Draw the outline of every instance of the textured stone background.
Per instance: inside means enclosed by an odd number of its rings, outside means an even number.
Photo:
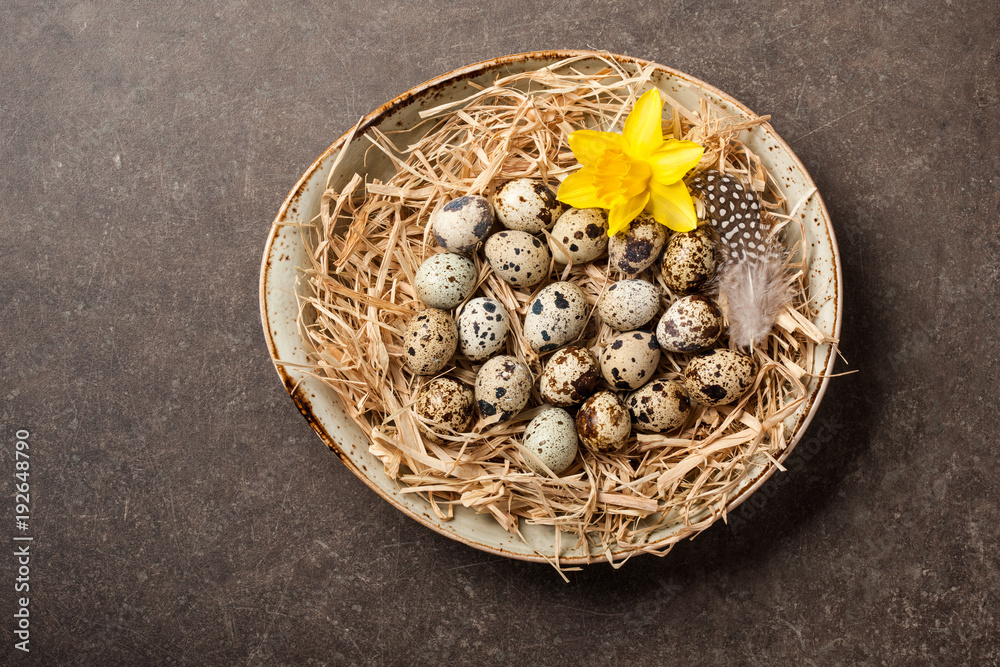
[[[522,664],[537,660],[559,664],[949,664],[998,661],[1000,510],[998,506],[998,153],[1000,149],[1000,9],[994,0],[827,1],[530,2],[32,2],[9,0],[0,5],[0,462],[4,535],[12,535],[13,432],[32,431],[32,654],[12,651],[14,558],[0,554],[0,659],[11,664]],[[359,116],[415,84],[450,69],[494,56],[544,48],[599,48],[655,60],[703,78],[765,114],[807,165],[830,209],[842,247],[846,295],[843,354],[860,373],[833,381],[812,431],[790,460],[793,473],[778,477],[735,513],[734,527],[717,526],[663,559],[639,558],[619,571],[596,565],[562,583],[548,567],[490,557],[439,536],[392,510],[325,450],[286,395],[267,356],[258,318],[257,285],[260,256],[271,219],[300,172]]]

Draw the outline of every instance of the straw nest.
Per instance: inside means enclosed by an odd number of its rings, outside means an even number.
[[[313,262],[300,275],[300,330],[312,353],[312,373],[338,393],[351,418],[370,436],[370,449],[404,493],[420,494],[441,520],[451,519],[458,504],[490,517],[516,536],[521,521],[555,527],[555,553],[540,554],[558,567],[561,550],[579,546],[596,558],[615,560],[640,552],[666,554],[677,541],[695,535],[726,514],[727,505],[748,478],[776,462],[792,437],[788,424],[805,399],[816,346],[833,340],[814,325],[807,282],[808,250],[802,243],[790,249],[787,271],[795,287],[794,306],[781,315],[766,344],[753,352],[759,371],[752,388],[734,405],[712,408],[697,407],[679,430],[665,435],[633,434],[624,454],[594,454],[584,450],[559,478],[535,475],[526,464],[518,443],[527,423],[544,408],[536,388],[526,410],[508,423],[481,420],[468,432],[445,436],[443,445],[424,438],[411,406],[421,386],[432,378],[411,375],[402,361],[401,334],[408,319],[422,308],[412,284],[422,261],[437,251],[428,223],[433,212],[455,197],[468,194],[490,195],[499,184],[519,176],[540,179],[553,186],[579,166],[568,148],[567,136],[579,128],[618,130],[638,97],[650,84],[653,66],[631,68],[605,57],[606,68],[592,75],[576,71],[573,58],[545,69],[508,76],[464,99],[421,113],[426,131],[414,145],[395,146],[392,137],[373,129],[356,139],[391,158],[397,172],[385,183],[356,174],[344,189],[324,192],[320,214],[302,233]],[[734,174],[760,194],[775,234],[796,220],[796,208],[805,202],[784,202],[758,157],[739,140],[742,133],[768,118],[740,119],[718,117],[703,99],[698,109],[685,108],[666,93],[662,94],[672,114],[664,120],[664,134],[695,141],[707,148],[696,171],[711,168]],[[513,316],[505,353],[518,357],[538,378],[543,362],[524,341],[520,324],[527,304],[548,280],[531,291],[517,290],[497,278],[477,255],[478,285],[474,295],[498,299]],[[603,259],[559,272],[552,266],[552,279],[569,279],[583,288],[591,305],[590,321],[577,344],[597,350],[615,333],[599,321],[593,309],[606,287],[616,280]],[[458,355],[442,373],[472,386],[479,366]],[[663,353],[658,371],[666,378],[677,378],[689,359],[684,355]],[[654,266],[646,273],[673,299]]]

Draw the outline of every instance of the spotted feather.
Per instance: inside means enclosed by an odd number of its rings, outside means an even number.
[[[767,235],[761,224],[761,214],[759,201],[755,193],[745,187],[734,177],[711,170],[702,173],[692,179],[691,189],[700,194],[708,217],[717,232],[724,247],[726,261],[742,261],[763,257],[768,242]]]
[[[757,195],[733,176],[710,170],[694,176],[690,183],[691,190],[698,195],[704,205],[707,217],[719,235],[724,257],[718,276],[720,298],[726,305],[731,340],[739,347],[760,346],[771,330],[778,316],[791,301],[791,290],[784,267],[787,252],[782,242],[765,228],[761,214],[761,205]]]

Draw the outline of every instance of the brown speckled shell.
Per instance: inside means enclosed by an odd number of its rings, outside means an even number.
[[[457,329],[454,321],[446,311],[429,308],[418,313],[409,320],[403,335],[402,347],[404,359],[411,370],[418,375],[430,375],[438,372],[448,364],[457,347],[458,341]]]
[[[646,331],[631,331],[616,336],[605,347],[601,357],[601,366],[602,374],[607,383],[618,390],[635,390],[653,378],[661,354],[661,350],[652,332]]]
[[[608,245],[607,228],[608,230],[607,213],[601,209],[579,209],[571,208],[559,217],[551,232],[549,243],[555,263],[567,265],[571,259],[574,264],[584,263],[598,258],[603,254]],[[570,255],[564,254],[563,246]]]
[[[684,423],[690,412],[691,403],[687,391],[681,383],[662,379],[655,379],[627,397],[625,402],[630,412],[633,429],[641,432],[652,433],[661,433],[671,431]]]
[[[680,295],[694,293],[702,287],[714,276],[717,262],[715,241],[708,227],[700,226],[690,232],[675,234],[668,243],[661,262],[661,272],[666,285],[674,293]]]
[[[700,355],[691,360],[684,372],[684,385],[692,399],[703,405],[712,406],[729,404],[739,399],[752,383],[756,373],[756,364],[751,357],[743,353],[727,349],[715,349]]]
[[[631,432],[630,413],[614,393],[607,391],[600,391],[589,398],[580,408],[576,417],[576,427],[580,441],[590,450],[596,452],[610,452],[619,450],[625,445]]]
[[[609,263],[613,269],[628,274],[639,273],[656,262],[662,251],[668,235],[667,228],[657,222],[648,213],[642,213],[627,229],[616,234],[610,239],[608,245]]]
[[[655,284],[639,279],[629,279],[612,283],[603,294],[598,305],[598,313],[604,323],[617,331],[629,331],[641,328],[654,318],[660,306],[660,288]]]
[[[657,340],[662,348],[668,352],[687,353],[698,353],[713,346],[722,334],[723,324],[722,312],[712,300],[701,295],[689,295],[677,300],[667,311],[659,321],[656,331]]]
[[[451,252],[462,253],[472,252],[486,236],[493,225],[494,219],[493,209],[488,200],[478,195],[466,195],[453,200],[437,211],[432,222],[432,233],[439,246]]]
[[[455,307],[469,296],[475,287],[477,274],[474,262],[464,255],[456,253],[440,253],[430,257],[421,264],[414,278],[414,286],[418,299],[428,307],[449,310]]]
[[[449,429],[459,432],[466,432],[471,425],[474,417],[474,394],[470,388],[450,378],[435,378],[425,385],[420,391],[413,408],[416,414],[442,427],[441,432],[447,433]],[[421,429],[433,442],[442,442],[433,430],[421,424]]]
[[[523,335],[534,351],[542,353],[554,350],[576,338],[585,327],[587,316],[587,299],[582,289],[574,283],[566,282],[554,282],[543,288],[528,306],[523,325]]]
[[[500,421],[506,421],[517,415],[524,407],[529,399],[533,382],[529,370],[512,356],[500,355],[490,359],[481,367],[477,375],[475,385],[475,398],[480,412],[485,419],[500,413]]]
[[[533,233],[538,233],[545,229],[550,229],[563,211],[563,205],[557,200],[554,192],[542,182],[531,179],[516,179],[503,184],[494,192],[493,203],[497,217],[506,228]]]
[[[487,261],[495,274],[510,285],[517,287],[529,287],[539,283],[548,277],[551,256],[548,246],[540,239],[524,231],[507,230],[496,233],[489,237],[484,245],[483,251]]]
[[[505,345],[509,327],[509,317],[505,308],[498,302],[487,297],[478,297],[467,302],[458,318],[459,348],[462,354],[473,361],[483,360],[501,350]]]
[[[580,403],[596,391],[600,381],[600,366],[595,356],[587,349],[575,346],[568,346],[557,351],[548,359],[539,381],[539,391],[545,401],[555,406],[566,407]]]

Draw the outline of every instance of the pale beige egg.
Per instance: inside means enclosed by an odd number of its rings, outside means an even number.
[[[684,423],[690,413],[691,402],[685,387],[679,382],[660,379],[655,379],[627,397],[625,403],[630,412],[633,429],[641,432],[660,433],[671,431]]]
[[[483,251],[487,261],[495,274],[510,285],[517,287],[528,287],[536,285],[547,278],[551,260],[549,248],[538,238],[524,231],[507,230],[499,232],[490,236],[484,245]]]
[[[559,264],[567,264],[571,261],[575,264],[584,263],[598,258],[605,252],[608,243],[607,230],[607,213],[601,209],[582,209],[570,208],[560,216],[552,229],[549,243],[554,261]]]
[[[735,402],[743,395],[753,382],[756,374],[756,364],[750,356],[737,351],[726,349],[715,349],[700,355],[691,360],[684,372],[684,385],[692,399],[705,406],[717,406]]]
[[[661,355],[661,350],[652,332],[646,331],[631,331],[619,335],[608,342],[602,353],[600,361],[602,374],[606,382],[617,390],[635,390],[653,378]]]
[[[402,346],[404,359],[411,370],[418,375],[432,375],[444,368],[450,361],[457,347],[458,335],[455,323],[447,311],[432,308],[428,308],[414,315],[409,321],[403,334]]]
[[[494,194],[493,203],[497,217],[503,225],[509,229],[523,231],[535,234],[552,227],[564,209],[563,205],[556,199],[556,194],[542,182],[534,179],[521,178],[509,181],[501,185]]]
[[[597,311],[603,322],[617,331],[629,331],[641,328],[654,318],[660,307],[660,299],[661,289],[655,284],[640,279],[631,279],[614,282],[606,289],[599,302]]]
[[[533,382],[529,370],[512,356],[500,355],[490,359],[482,366],[477,374],[475,385],[475,396],[479,410],[485,419],[499,415],[499,422],[507,421],[515,416],[522,410],[529,400]]]
[[[587,301],[583,290],[572,282],[555,282],[542,289],[529,305],[524,321],[523,335],[534,351],[542,353],[554,350],[573,340],[582,332],[587,320]]]
[[[578,439],[574,419],[567,411],[560,408],[550,408],[537,415],[526,427],[521,447],[529,454],[524,457],[527,464],[536,474],[545,475],[545,471],[538,463],[542,463],[556,475],[560,475],[572,464],[578,451]]]

